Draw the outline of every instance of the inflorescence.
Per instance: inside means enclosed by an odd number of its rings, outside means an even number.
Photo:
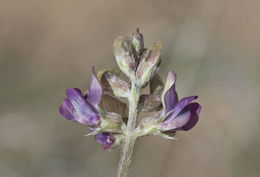
[[[143,36],[138,30],[129,37],[120,36],[115,39],[113,46],[118,68],[110,68],[100,71],[96,74],[93,66],[92,72],[92,76],[89,89],[83,93],[79,88],[68,88],[66,92],[67,97],[65,98],[63,103],[59,108],[60,114],[67,119],[86,125],[90,131],[89,135],[94,135],[97,142],[103,145],[104,149],[107,149],[121,145],[127,135],[127,128],[128,123],[131,113],[131,104],[137,102],[136,110],[137,114],[140,112],[154,112],[154,116],[142,119],[138,125],[134,125],[131,136],[136,137],[151,135],[158,135],[168,139],[173,139],[176,132],[181,130],[186,131],[194,127],[198,120],[201,108],[200,104],[196,102],[192,102],[197,96],[186,97],[179,100],[175,89],[176,75],[172,70],[168,71],[167,78],[164,84],[157,72],[159,68],[161,60],[161,42],[157,41],[149,48],[144,48]],[[144,94],[140,94],[139,90],[149,86],[149,93]],[[123,74],[130,79],[125,82],[121,77]],[[123,98],[128,99],[128,103],[125,103]]]

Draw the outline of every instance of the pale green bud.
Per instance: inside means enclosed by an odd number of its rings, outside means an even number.
[[[130,90],[129,84],[128,83],[124,81],[119,77],[120,71],[116,70],[118,69],[114,69],[108,68],[110,69],[103,70],[98,73],[98,77],[101,83],[101,84],[105,91],[112,91],[115,96],[122,97],[128,97]]]
[[[101,130],[107,132],[111,133],[115,133],[116,132],[121,133],[126,126],[121,117],[122,116],[116,113],[110,112],[103,112],[105,113],[101,114],[102,119],[100,127]]]
[[[121,78],[115,75],[111,74],[107,74],[106,78],[110,85],[115,96],[122,97],[128,97],[130,92],[129,84],[121,79]]]
[[[102,87],[103,91],[106,91],[111,92],[112,90],[112,89],[106,77],[107,75],[107,74],[111,73],[117,76],[121,75],[120,74],[120,69],[118,68],[109,68],[99,71],[97,75],[98,79],[99,80]]]
[[[155,74],[152,78],[149,83],[150,89],[150,94],[145,94],[140,96],[139,107],[143,112],[147,112],[158,111],[162,108],[161,98],[160,94],[162,93],[164,85],[159,75],[157,74]]]
[[[140,109],[141,111],[146,112],[159,111],[162,107],[160,96],[161,95],[151,94],[149,95],[142,95],[141,94],[139,103]]]
[[[161,44],[161,43],[159,40],[152,45],[150,49],[146,50],[141,57],[141,59],[138,67],[136,72],[136,76],[138,85],[143,86],[145,86],[148,81],[153,77],[154,73],[158,71],[160,63]]]
[[[153,135],[153,133],[158,131],[158,124],[155,118],[151,117],[146,118],[142,119],[139,125],[135,130],[135,136],[139,137],[142,136],[149,135]]]
[[[116,38],[113,45],[114,52],[118,66],[119,66],[120,70],[124,72],[128,77],[133,78],[134,78],[136,67],[136,63],[134,53],[135,53],[133,44],[130,38],[124,36],[120,36]]]

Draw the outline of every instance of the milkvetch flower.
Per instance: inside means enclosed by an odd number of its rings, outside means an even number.
[[[99,108],[98,105],[102,95],[102,89],[96,77],[94,71],[94,67],[92,71],[92,76],[89,89],[86,96],[83,95],[80,89],[76,88],[68,88],[66,92],[67,98],[65,98],[62,106],[60,106],[59,110],[61,115],[66,118],[80,123],[86,125],[93,127],[97,126],[100,120],[100,115],[98,111]]]
[[[188,97],[178,100],[177,91],[176,93],[175,87],[176,75],[172,70],[168,71],[168,72],[166,81],[162,93],[161,92],[162,87],[158,87],[159,93],[161,93],[161,101],[163,109],[156,114],[152,117],[142,119],[136,131],[137,136],[152,135],[159,135],[165,138],[172,139],[175,134],[176,130],[183,130],[187,131],[194,127],[198,121],[199,115],[201,108],[200,104],[195,102],[190,103],[198,97],[196,96],[192,96]],[[161,82],[157,82],[157,84],[159,83]]]
[[[70,120],[75,121],[88,126],[89,130],[91,131],[90,135],[97,135],[96,139],[99,143],[103,144],[104,148],[106,149],[110,147],[114,144],[120,140],[115,139],[117,138],[122,139],[118,136],[113,136],[112,132],[113,133],[117,133],[121,131],[125,126],[120,114],[116,113],[117,112],[123,112],[126,108],[120,101],[113,97],[107,94],[103,94],[102,87],[97,78],[93,68],[92,72],[92,76],[89,89],[84,95],[79,88],[68,88],[66,92],[67,97],[65,98],[63,103],[59,109],[61,115],[66,118]],[[106,142],[99,139],[103,136],[107,138],[109,137]],[[111,110],[115,110],[112,106],[118,106],[115,112],[111,112]],[[112,141],[112,139],[116,140],[118,141]],[[106,133],[109,131],[111,133]]]
[[[161,98],[163,106],[163,111],[161,116],[168,114],[165,119],[163,119],[159,127],[159,129],[163,132],[173,131],[180,130],[188,130],[194,127],[196,124],[198,120],[201,107],[199,103],[190,103],[194,100],[197,99],[197,96],[192,96],[186,97],[180,100],[178,100],[177,92],[175,91],[175,87],[176,75],[173,71],[169,70],[167,75],[167,79],[165,85],[164,90],[161,96]]]

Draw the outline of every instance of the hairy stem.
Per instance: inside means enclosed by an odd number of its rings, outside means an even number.
[[[135,127],[136,125],[136,121],[138,113],[138,107],[137,109],[140,93],[140,88],[133,82],[132,81],[131,92],[128,99],[129,103],[129,114],[126,131],[125,133],[125,137],[123,141],[123,145],[121,154],[121,158],[119,163],[118,174],[117,172],[117,177],[126,177],[127,175],[127,173],[131,163],[132,155],[136,137],[134,134]]]

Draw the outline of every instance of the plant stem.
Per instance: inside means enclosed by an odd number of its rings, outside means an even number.
[[[140,88],[133,82],[132,81],[131,91],[128,99],[129,103],[129,113],[127,125],[125,135],[123,142],[123,144],[119,166],[117,174],[117,177],[126,177],[127,175],[128,170],[130,166],[132,157],[133,150],[136,138],[136,137],[134,134],[135,127],[136,125],[136,121],[138,113],[138,107],[137,109],[140,93]]]

